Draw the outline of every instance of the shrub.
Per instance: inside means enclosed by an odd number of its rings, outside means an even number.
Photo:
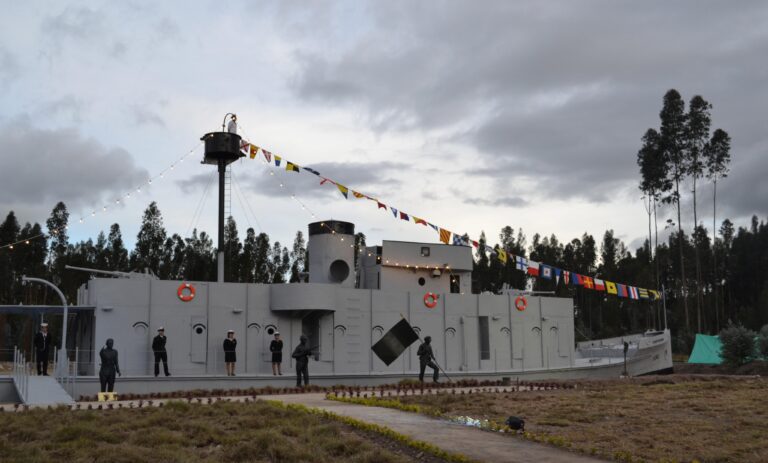
[[[760,331],[758,339],[758,343],[759,351],[764,360],[768,360],[768,324],[762,327]]]
[[[737,367],[750,362],[755,358],[755,340],[756,333],[742,326],[731,323],[718,334],[722,345],[721,352],[721,356],[725,365],[733,367]]]

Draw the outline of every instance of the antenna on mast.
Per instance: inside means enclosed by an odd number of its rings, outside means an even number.
[[[237,133],[237,116],[233,113],[227,113],[224,117],[221,132],[213,132],[205,134],[201,139],[205,142],[205,152],[202,164],[217,165],[219,176],[218,240],[217,259],[217,282],[224,282],[224,236],[225,216],[226,176],[227,166],[245,155],[241,151],[241,138]],[[226,123],[228,116],[230,120],[227,132],[225,129]]]

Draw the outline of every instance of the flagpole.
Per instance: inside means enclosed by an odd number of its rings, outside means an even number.
[[[434,360],[435,366],[436,364],[438,368],[448,380],[449,382],[453,381],[451,377],[445,372],[439,364],[433,354],[432,356],[432,360]],[[417,331],[416,333],[418,338],[421,343],[425,343],[424,342],[421,338],[419,333]],[[402,319],[404,319],[408,322],[407,318],[401,313],[400,314]]]

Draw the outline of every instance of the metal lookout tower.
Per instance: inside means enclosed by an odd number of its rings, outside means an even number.
[[[245,155],[241,151],[241,137],[234,131],[224,131],[224,124],[222,124],[222,131],[205,134],[201,139],[205,144],[205,151],[202,163],[218,166],[219,182],[218,215],[217,277],[217,282],[224,282],[224,270],[225,266],[224,249],[225,205],[227,179],[226,178],[227,166]]]

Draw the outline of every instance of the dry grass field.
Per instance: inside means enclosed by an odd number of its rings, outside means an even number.
[[[0,461],[5,462],[221,462],[362,462],[379,463],[420,461],[433,463],[444,461],[381,436],[356,429],[316,415],[278,407],[262,401],[251,403],[218,403],[211,405],[193,405],[182,402],[172,402],[161,408],[91,410],[38,409],[25,412],[0,414]]]
[[[425,405],[451,416],[463,415],[502,422],[510,415],[524,417],[529,438],[569,447],[578,451],[621,461],[768,462],[768,380],[757,378],[733,377],[690,377],[670,376],[621,381],[600,381],[580,383],[578,389],[534,392],[492,393],[474,393],[467,395],[419,395],[400,398],[403,403]]]

